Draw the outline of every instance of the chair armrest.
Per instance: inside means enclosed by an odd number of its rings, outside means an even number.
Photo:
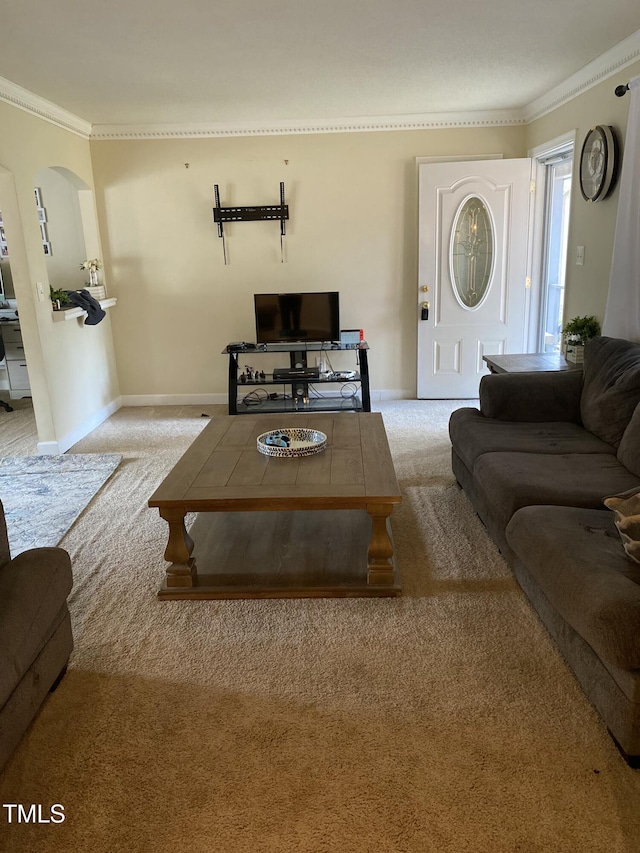
[[[0,566],[10,560],[10,552],[4,510],[2,501],[0,501]]]
[[[28,667],[50,633],[55,619],[71,590],[73,581],[70,557],[64,549],[55,547],[28,549],[0,567],[0,648],[4,662],[11,661],[16,672]],[[2,684],[4,673],[0,673],[0,688]]]
[[[583,379],[582,371],[572,370],[570,371],[558,371],[504,374],[492,374],[482,377],[480,384],[480,410],[485,417],[508,421],[529,422],[546,422],[561,421],[581,424],[580,409],[580,401]]]

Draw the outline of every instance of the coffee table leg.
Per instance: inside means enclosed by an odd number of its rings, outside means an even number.
[[[169,523],[169,539],[164,555],[165,559],[172,564],[167,568],[165,583],[167,587],[193,587],[197,577],[195,561],[191,556],[195,544],[187,532],[184,521],[185,512],[178,508],[160,508],[160,515]]]
[[[371,585],[394,585],[395,579],[393,556],[393,546],[389,534],[387,523],[394,505],[371,504],[367,506],[367,511],[371,518],[373,524],[371,538],[368,549],[368,571],[367,582]]]

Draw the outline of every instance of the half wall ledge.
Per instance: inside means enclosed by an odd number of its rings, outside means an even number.
[[[77,318],[83,318],[87,316],[87,312],[77,306],[66,310],[52,311],[52,318],[54,322],[58,322],[70,320]],[[101,307],[106,310],[116,305],[117,303],[117,297],[105,298],[107,299],[98,300]]]

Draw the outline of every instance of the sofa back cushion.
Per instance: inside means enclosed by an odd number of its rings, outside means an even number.
[[[640,344],[616,338],[598,337],[586,343],[584,357],[584,377],[580,405],[582,422],[587,429],[601,439],[618,448],[623,435],[640,400]]]

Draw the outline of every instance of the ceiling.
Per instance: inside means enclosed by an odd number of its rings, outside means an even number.
[[[334,120],[522,108],[640,29],[640,2],[633,0],[459,0],[229,0],[111,0],[60,0],[49,5],[37,0],[3,3],[0,76],[94,125],[172,124]]]

